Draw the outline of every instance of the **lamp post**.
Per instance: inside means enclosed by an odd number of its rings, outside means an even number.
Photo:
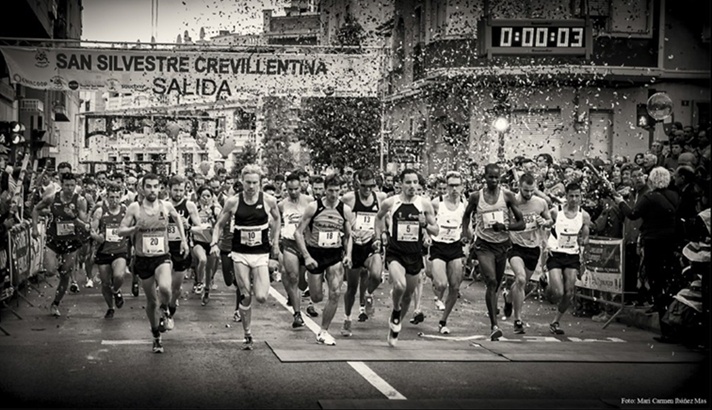
[[[510,123],[508,119],[504,116],[499,116],[493,121],[492,125],[493,129],[498,133],[498,144],[497,157],[500,162],[505,161],[505,152],[504,147],[505,143],[504,136],[510,127]]]

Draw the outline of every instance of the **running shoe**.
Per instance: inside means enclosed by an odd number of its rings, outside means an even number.
[[[253,350],[254,348],[253,337],[250,335],[245,335],[245,338],[242,345],[242,350]]]
[[[367,317],[371,317],[375,313],[374,304],[374,299],[372,295],[367,295],[365,298],[365,312],[367,316]]]
[[[122,308],[124,304],[124,300],[120,290],[113,294],[114,302],[117,309],[121,309]]]
[[[560,328],[560,324],[558,322],[554,322],[550,324],[550,329],[551,333],[559,335],[561,335],[565,334],[564,330]]]
[[[132,283],[132,295],[136,297],[140,296],[139,295],[139,285],[138,281],[136,281]]]
[[[341,335],[345,337],[349,337],[352,336],[351,325],[351,320],[345,320],[343,326],[341,330]]]
[[[209,302],[209,291],[206,289],[205,289],[202,296],[201,301],[201,306],[206,306]]]
[[[170,331],[174,329],[175,323],[174,325],[174,320],[171,315],[166,315],[165,322],[165,329],[168,331]]]
[[[305,326],[305,324],[300,312],[295,312],[293,315],[294,319],[293,320],[292,327],[295,328],[299,328]]]
[[[364,322],[368,320],[369,318],[365,311],[360,311],[358,318],[359,323],[360,322]]]
[[[114,317],[115,310],[110,308],[111,309],[108,309],[104,317],[106,319],[110,319]]]
[[[94,284],[92,280],[93,279],[87,279],[86,283],[85,284],[85,288],[93,288]]]
[[[435,305],[437,310],[442,311],[446,310],[445,309],[445,304],[440,299],[436,298],[435,301]]]
[[[239,310],[240,309],[236,309],[233,316],[233,321],[236,322],[240,322],[242,321],[241,316]]]
[[[162,343],[161,337],[160,336],[158,337],[153,339],[153,345],[152,349],[153,353],[163,353],[164,349]]]
[[[302,297],[305,298],[310,297],[310,294],[309,289],[307,289],[302,293]]]
[[[71,293],[79,293],[79,287],[77,283],[78,282],[73,281],[70,285],[70,287],[69,289]]]
[[[444,322],[440,322],[439,325],[439,333],[444,334],[450,334],[450,330],[449,329]]]
[[[205,288],[204,284],[202,282],[198,282],[194,287],[194,293],[197,294],[202,294]]]
[[[317,334],[316,339],[317,343],[326,345],[333,346],[336,344],[335,339],[326,331],[322,331]]]
[[[418,324],[423,322],[425,318],[425,315],[421,312],[417,312],[414,316],[410,321],[411,324],[418,325]]]
[[[58,305],[57,305],[53,303],[50,307],[50,312],[52,316],[56,317],[60,317],[61,315],[59,310]]]
[[[508,318],[512,316],[513,310],[513,304],[510,302],[505,302],[504,312],[504,316]]]
[[[493,326],[492,328],[492,332],[490,336],[491,341],[499,341],[499,338],[502,337],[503,334],[501,330],[498,326]]]
[[[311,317],[318,317],[319,315],[317,311],[315,309],[313,305],[309,305],[306,310],[307,314]]]
[[[513,325],[515,334],[525,334],[525,331],[523,323],[521,320],[516,320]]]
[[[397,343],[399,334],[401,327],[400,319],[391,317],[389,321],[389,331],[387,340],[390,347],[395,347]]]
[[[167,313],[161,310],[161,315],[159,319],[158,328],[159,332],[162,333],[166,332],[167,328],[166,326],[167,318]]]

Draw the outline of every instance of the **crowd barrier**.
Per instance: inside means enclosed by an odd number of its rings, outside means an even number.
[[[618,309],[602,327],[605,328],[622,312],[625,306],[625,294],[624,290],[625,276],[625,252],[623,239],[600,237],[590,237],[589,242],[584,251],[581,277],[576,282],[576,290],[575,297],[586,299],[618,307]],[[608,293],[613,296],[610,300],[586,295],[581,293],[581,289],[586,289]],[[615,296],[619,296],[619,302],[614,300]]]
[[[5,274],[2,280],[2,288],[0,291],[0,300],[4,300],[12,296],[16,290],[30,278],[36,275],[43,270],[43,262],[45,242],[45,224],[41,221],[38,226],[39,238],[33,238],[32,233],[32,221],[24,221],[8,230],[8,238],[7,259],[5,263],[6,269],[4,270]]]

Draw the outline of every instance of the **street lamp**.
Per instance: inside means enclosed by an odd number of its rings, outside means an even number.
[[[505,157],[504,147],[505,143],[504,137],[505,133],[509,130],[510,126],[509,120],[504,116],[499,116],[492,122],[492,127],[498,134],[498,152],[497,156],[499,161],[504,161]]]

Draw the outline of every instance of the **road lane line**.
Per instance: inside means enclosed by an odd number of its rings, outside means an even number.
[[[404,396],[396,390],[370,368],[362,362],[350,362],[346,362],[365,379],[389,399],[392,400],[406,400],[406,397]]]
[[[101,343],[103,345],[135,345],[152,344],[152,341],[143,339],[135,339],[131,340],[102,340]]]
[[[377,374],[363,362],[353,362],[349,361],[348,364],[362,377],[388,398],[391,400],[408,400],[400,393]],[[269,294],[276,300],[288,311],[294,311],[291,307],[287,305],[287,299],[272,287],[270,285]],[[303,317],[305,324],[316,336],[321,328],[309,317]]]

